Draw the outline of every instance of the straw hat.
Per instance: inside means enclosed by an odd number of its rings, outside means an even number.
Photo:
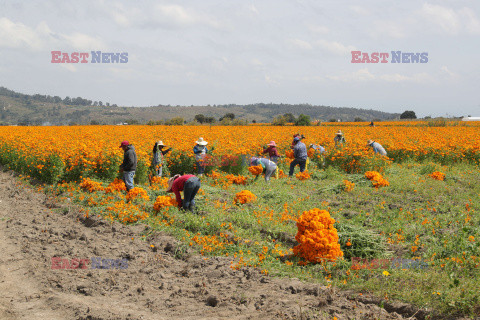
[[[374,141],[370,139],[367,141],[368,146],[369,144],[370,146],[373,142],[374,144]]]
[[[168,180],[168,186],[166,190],[166,192],[171,192],[171,190],[173,186],[174,181],[179,177],[180,177],[180,174],[177,174],[175,175],[171,178]]]
[[[160,139],[157,143],[158,146],[165,146],[161,140]]]
[[[204,145],[203,146],[208,144],[209,143],[202,138],[204,137],[200,137],[196,142],[196,144],[200,145]]]
[[[271,141],[268,145],[269,146],[276,146],[276,145],[275,141]]]
[[[336,135],[340,136],[344,135],[343,134],[341,130],[337,130],[339,131],[336,133]]]

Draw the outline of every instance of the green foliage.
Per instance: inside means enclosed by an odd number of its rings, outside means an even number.
[[[417,117],[414,111],[405,111],[400,115],[400,119],[416,119]]]
[[[180,117],[175,117],[165,122],[165,125],[183,125],[184,123],[184,118]]]
[[[170,156],[166,158],[166,163],[169,171],[172,176],[176,174],[185,174],[194,172],[195,164],[195,159],[194,154],[190,155],[175,150],[171,152]]]
[[[148,180],[148,174],[149,166],[142,160],[138,160],[137,163],[136,171],[135,172],[135,176],[134,180],[135,184],[143,184],[147,182]]]
[[[272,125],[279,126],[283,126],[287,124],[287,121],[285,117],[280,115],[276,117],[275,117],[272,122]]]
[[[309,115],[300,114],[298,118],[295,122],[295,125],[298,126],[310,126],[311,124],[311,120]]]
[[[337,229],[339,237],[339,242],[344,255],[344,259],[349,260],[352,258],[371,258],[386,257],[387,253],[387,245],[385,239],[371,231],[360,226],[355,226],[345,222],[340,223],[336,222],[334,227]],[[347,242],[350,242],[351,246],[346,246]]]

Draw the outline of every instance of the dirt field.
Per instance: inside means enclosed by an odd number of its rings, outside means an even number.
[[[224,319],[340,319],[425,319],[425,311],[400,303],[383,302],[383,308],[379,307],[380,299],[348,292],[339,292],[333,288],[302,282],[296,279],[279,279],[265,276],[255,269],[234,270],[230,268],[230,258],[211,258],[206,260],[201,256],[179,250],[174,238],[156,233],[145,241],[139,240],[145,226],[127,226],[98,219],[84,218],[83,214],[68,204],[57,204],[45,196],[21,185],[11,173],[0,171],[0,276],[0,319]],[[98,265],[91,259],[96,257],[121,261],[107,269],[92,268]],[[53,267],[79,267],[74,269],[52,269],[52,257],[67,259],[70,265],[65,265],[65,261],[54,262]],[[89,259],[82,269],[75,259]]]

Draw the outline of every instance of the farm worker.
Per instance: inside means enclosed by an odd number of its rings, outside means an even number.
[[[346,142],[345,138],[344,137],[343,132],[340,130],[339,129],[334,138],[335,146],[335,147],[339,147],[343,146]]]
[[[298,132],[297,134],[294,134],[293,137],[294,141],[293,139],[291,146],[291,149],[293,149],[296,143],[295,140],[296,136],[297,137],[301,140],[302,140],[306,137],[302,134],[301,136]]]
[[[369,126],[374,127],[375,126],[373,121],[372,120]]]
[[[196,144],[193,149],[193,151],[195,155],[197,168],[197,172],[199,177],[202,177],[205,170],[206,163],[205,162],[205,158],[208,151],[207,147],[205,146],[209,143],[202,138],[204,137],[200,137],[196,142]]]
[[[269,155],[270,160],[277,164],[278,162],[279,157],[280,157],[276,148],[276,144],[275,141],[271,141],[267,146],[267,148],[263,150],[263,154],[268,153]],[[277,168],[275,172],[276,177],[278,180],[279,171],[277,166]]]
[[[373,148],[374,153],[379,153],[381,155],[386,156],[387,154],[386,150],[384,149],[382,145],[379,144],[379,143],[372,140],[368,140],[367,145]]]
[[[289,177],[293,176],[294,169],[297,164],[300,166],[300,172],[304,172],[305,171],[306,161],[308,157],[307,155],[307,151],[306,147],[304,143],[300,141],[300,139],[298,136],[294,138],[294,140],[295,145],[293,150],[294,152],[294,159],[290,164]]]
[[[165,146],[161,140],[157,142],[156,142],[153,148],[153,155],[152,159],[151,166],[155,172],[156,176],[160,177],[162,176],[163,160],[163,156],[165,155],[173,149],[169,148],[165,150],[162,150],[166,147]]]
[[[134,187],[133,181],[137,164],[137,157],[134,146],[130,144],[126,140],[121,143],[120,148],[122,148],[124,152],[124,158],[122,163],[120,166],[120,171],[123,172],[123,180],[126,186],[127,192]]]
[[[195,208],[195,201],[194,199],[197,193],[201,186],[199,178],[194,175],[180,175],[178,174],[168,180],[168,187],[165,192],[173,192],[176,197],[176,201],[178,204],[179,208],[183,208],[185,210],[189,210],[193,212]],[[183,202],[179,191],[183,191],[184,195]]]
[[[263,150],[263,154],[264,154],[268,153],[269,155],[270,160],[277,164],[279,156],[279,155],[277,150],[275,141],[271,141],[267,146],[267,148]]]
[[[272,161],[265,158],[260,158],[252,157],[250,161],[250,165],[255,166],[261,165],[265,173],[265,181],[269,183],[270,178],[275,171],[277,170],[277,166],[275,162]]]

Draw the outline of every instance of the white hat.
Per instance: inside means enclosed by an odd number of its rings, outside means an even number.
[[[173,186],[174,181],[179,177],[180,177],[180,174],[177,174],[175,175],[171,178],[168,180],[168,186],[166,190],[166,192],[170,192]]]
[[[157,142],[158,147],[159,146],[164,146],[163,142],[160,140]]]
[[[209,143],[202,138],[204,137],[200,137],[196,142],[196,144],[201,145],[206,145]]]

